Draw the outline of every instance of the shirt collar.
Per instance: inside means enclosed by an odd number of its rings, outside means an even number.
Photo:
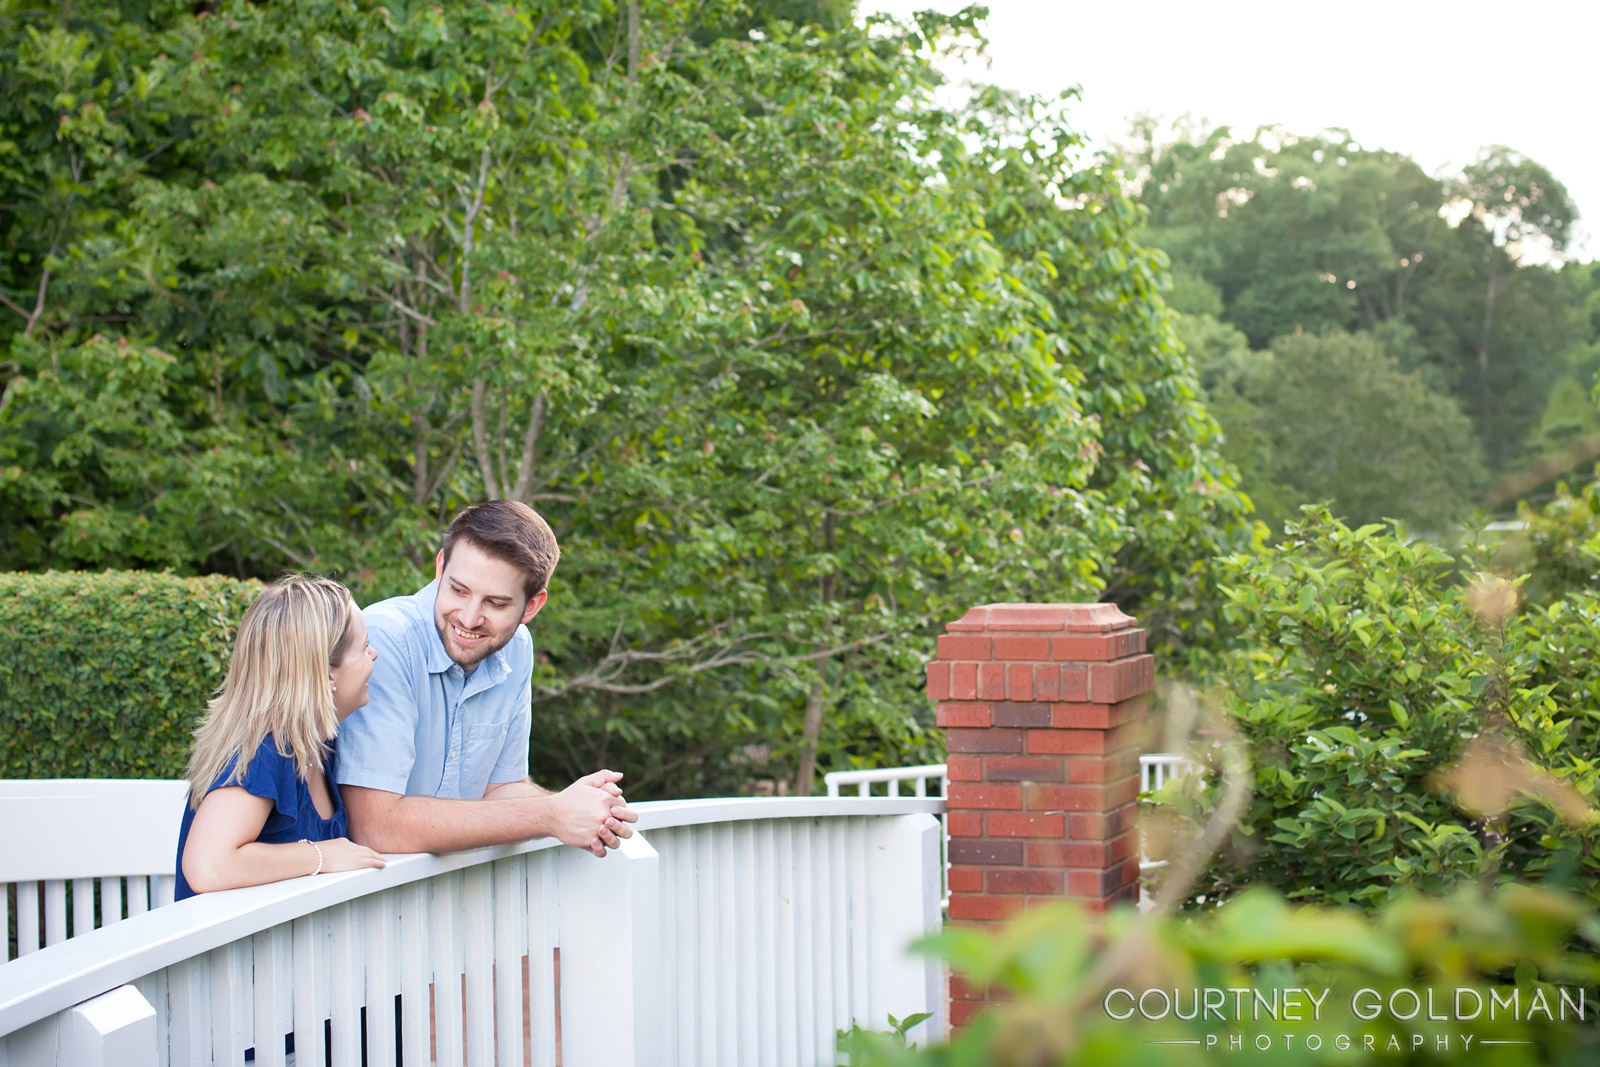
[[[446,650],[438,630],[435,613],[439,582],[435,579],[415,595],[425,621],[426,635],[424,640],[427,668],[430,674],[442,674],[457,666]],[[478,689],[501,683],[511,673],[505,647],[489,655],[466,679]]]
[[[445,647],[438,631],[435,612],[438,589],[438,583],[435,579],[417,593],[415,598],[423,616],[426,632],[423,643],[425,648],[426,662],[429,673],[438,674],[447,672],[454,664]]]

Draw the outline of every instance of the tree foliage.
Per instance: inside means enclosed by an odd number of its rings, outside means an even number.
[[[1400,518],[1432,531],[1443,531],[1468,510],[1483,479],[1481,451],[1468,420],[1450,398],[1431,390],[1416,372],[1405,372],[1370,335],[1335,332],[1317,335],[1296,333],[1275,339],[1265,353],[1249,353],[1239,344],[1226,345],[1228,326],[1201,319],[1213,333],[1195,336],[1197,362],[1214,383],[1209,391],[1217,416],[1230,429],[1225,454],[1237,464],[1261,518],[1276,530],[1297,514],[1301,503],[1331,497],[1346,515]]]
[[[1307,137],[1268,127],[1247,138],[1230,130],[1177,127],[1165,141],[1147,121],[1139,126],[1127,162],[1140,181],[1139,202],[1149,210],[1147,239],[1171,255],[1175,305],[1189,313],[1207,314],[1242,331],[1256,353],[1298,331],[1323,337],[1332,331],[1368,334],[1401,366],[1468,415],[1488,475],[1504,474],[1561,442],[1562,428],[1584,420],[1572,407],[1573,392],[1592,388],[1594,368],[1584,361],[1583,265],[1561,263],[1576,215],[1563,186],[1544,167],[1503,146],[1489,148],[1457,177],[1431,177],[1402,152],[1368,149],[1342,129]],[[1428,463],[1394,472],[1420,489],[1429,485],[1436,467],[1459,460],[1464,474],[1476,468],[1475,455],[1457,452],[1456,434],[1440,438]],[[1384,517],[1334,493],[1331,485],[1291,503],[1333,496],[1337,512],[1355,523]],[[1245,489],[1269,497],[1277,487],[1246,478]],[[1290,479],[1297,488],[1319,476],[1308,469]],[[1223,418],[1228,436],[1250,430]]]
[[[524,499],[549,517],[568,551],[538,628],[536,773],[554,777],[617,762],[648,792],[724,791],[766,774],[808,790],[815,766],[921,759],[931,743],[917,682],[937,623],[985,600],[1090,598],[1106,585],[1174,605],[1198,599],[1196,562],[1227,541],[1242,504],[1160,299],[1160,263],[1132,239],[1138,211],[1107,166],[1077,164],[1065,104],[987,92],[966,112],[935,103],[936,56],[973,40],[972,14],[869,28],[840,20],[830,4],[760,9],[651,0],[449,8],[398,1],[359,9],[337,4],[3,8],[7,203],[49,206],[1,213],[10,379],[0,411],[0,566],[155,566],[263,577],[293,567],[338,571],[368,600],[421,584],[443,519],[459,506],[496,495]]]

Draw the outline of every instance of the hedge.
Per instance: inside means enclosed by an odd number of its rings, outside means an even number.
[[[217,576],[187,578],[165,573],[114,571],[100,572],[0,573],[0,778],[112,777],[173,779],[183,775],[193,727],[223,677],[237,623],[262,586]]]

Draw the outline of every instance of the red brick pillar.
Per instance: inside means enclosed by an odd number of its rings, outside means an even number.
[[[1135,826],[1141,734],[1153,677],[1153,657],[1145,653],[1145,632],[1112,604],[997,604],[973,608],[938,639],[938,658],[928,666],[927,693],[937,704],[937,724],[946,730],[949,784],[948,799],[950,919],[982,922],[999,920],[1029,907],[1070,897],[1098,910],[1115,901],[1137,901],[1139,868]],[[981,993],[952,984],[951,1023],[961,1026],[982,1006]]]

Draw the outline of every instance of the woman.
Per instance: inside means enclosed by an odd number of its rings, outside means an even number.
[[[333,741],[339,723],[367,702],[367,687],[376,653],[367,643],[363,618],[344,586],[328,579],[288,576],[266,589],[248,608],[241,623],[225,681],[197,729],[187,776],[192,788],[178,840],[176,900],[204,892],[266,883],[285,878],[386,865],[382,855],[346,839],[347,817],[333,773],[337,753]]]

